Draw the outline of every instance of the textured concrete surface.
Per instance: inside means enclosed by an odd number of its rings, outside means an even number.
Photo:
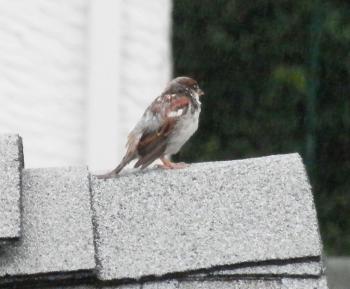
[[[99,286],[98,285],[96,289],[101,289],[99,288],[108,289],[141,289],[142,287],[142,285],[140,284],[119,284],[121,285],[109,286],[105,286],[103,287]]]
[[[283,279],[245,279],[239,280],[235,279],[209,280],[166,280],[152,281],[141,284],[124,284],[109,286],[103,285],[103,283],[94,285],[57,286],[41,287],[43,289],[47,288],[58,289],[328,289],[325,278],[313,279],[281,278]]]
[[[241,280],[216,280],[210,281],[206,280],[196,281],[185,281],[180,283],[179,289],[244,289],[328,289],[326,280],[325,278],[315,279],[311,279],[284,278],[272,280],[267,279],[255,280],[251,279]]]
[[[180,283],[179,289],[237,289],[282,289],[281,281],[277,280],[230,280],[222,281],[214,280],[210,281],[206,280],[202,280],[200,281],[186,281]],[[303,289],[302,287],[298,289]]]
[[[112,286],[108,286],[101,284],[93,285],[87,284],[89,285],[79,285],[71,286],[73,285],[67,286],[61,286],[53,287],[51,286],[46,289],[141,289],[142,284],[121,284]],[[45,287],[41,287],[40,289],[45,289]]]
[[[321,276],[323,269],[322,262],[300,262],[296,263],[272,265],[256,266],[250,266],[242,267],[231,269],[215,271],[210,274],[216,276],[228,275],[226,276],[243,275],[277,275],[281,276],[296,275]]]
[[[177,280],[166,280],[162,281],[158,281],[143,283],[141,289],[178,289],[180,285],[179,281]]]
[[[21,171],[24,165],[23,160],[22,139],[17,135],[0,135],[0,242],[3,243],[20,237],[21,231],[21,215],[20,206],[21,186],[20,182],[21,178]]]
[[[0,251],[0,277],[10,278],[19,275],[25,278],[30,278],[29,274],[39,275],[57,272],[61,275],[78,271],[89,271],[95,269],[91,208],[88,175],[86,168],[70,168],[33,169],[24,170],[22,179],[23,189],[22,199],[23,213],[23,234],[20,242],[8,246]]]
[[[97,237],[96,242],[99,278],[108,280],[122,278],[137,278],[147,275],[156,275],[239,263],[313,256],[320,256],[321,249],[316,215],[309,183],[300,157],[296,154],[291,154],[235,161],[194,164],[184,170],[147,170],[143,172],[125,173],[115,179],[103,180],[92,179],[92,190],[95,227]]]
[[[328,281],[329,287],[332,289],[349,289],[350,287],[350,257],[328,257],[326,260],[326,273]]]

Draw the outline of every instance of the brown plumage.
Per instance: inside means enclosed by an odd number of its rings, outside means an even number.
[[[126,147],[127,151],[120,164],[112,171],[105,175],[98,176],[98,178],[107,178],[115,176],[129,163],[133,160],[138,159],[134,167],[144,169],[157,159],[160,158],[163,163],[163,167],[167,169],[171,169],[184,167],[184,164],[179,164],[173,163],[165,157],[177,153],[183,145],[197,129],[201,105],[199,98],[204,94],[194,79],[187,77],[177,77],[171,81],[162,94],[153,101],[129,135]]]

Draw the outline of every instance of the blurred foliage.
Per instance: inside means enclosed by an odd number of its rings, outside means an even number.
[[[284,0],[278,1],[258,0],[254,1],[232,0],[175,0],[174,4],[173,17],[173,41],[174,75],[191,75],[198,80],[206,94],[203,98],[202,112],[199,130],[176,158],[189,161],[201,161],[235,159],[280,153],[299,152],[307,159],[305,155],[308,113],[308,104],[311,96],[309,87],[317,80],[317,89],[315,93],[314,163],[307,166],[313,187],[326,251],[329,254],[350,254],[350,67],[350,1],[338,1]],[[315,58],[319,68],[316,75],[310,76],[312,54],[313,37],[311,28],[315,9],[322,9],[323,13],[320,17],[321,35],[319,46],[319,57]]]

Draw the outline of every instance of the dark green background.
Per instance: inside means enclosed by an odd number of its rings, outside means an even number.
[[[313,187],[325,247],[327,254],[350,254],[350,53],[350,3],[346,1],[304,1],[296,0],[276,1],[258,0],[254,1],[206,0],[175,0],[173,14],[173,45],[174,75],[190,75],[197,79],[205,92],[199,130],[176,158],[183,160],[194,161],[225,160],[292,152],[300,152],[306,163]]]

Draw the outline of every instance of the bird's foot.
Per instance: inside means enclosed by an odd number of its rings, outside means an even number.
[[[181,169],[185,168],[189,166],[189,164],[183,162],[177,163],[172,162],[169,160],[162,158],[161,157],[161,161],[164,163],[162,165],[158,165],[158,167],[165,169]]]
[[[190,165],[184,162],[174,163],[172,161],[171,165],[172,169],[181,169],[185,168],[189,166]]]

